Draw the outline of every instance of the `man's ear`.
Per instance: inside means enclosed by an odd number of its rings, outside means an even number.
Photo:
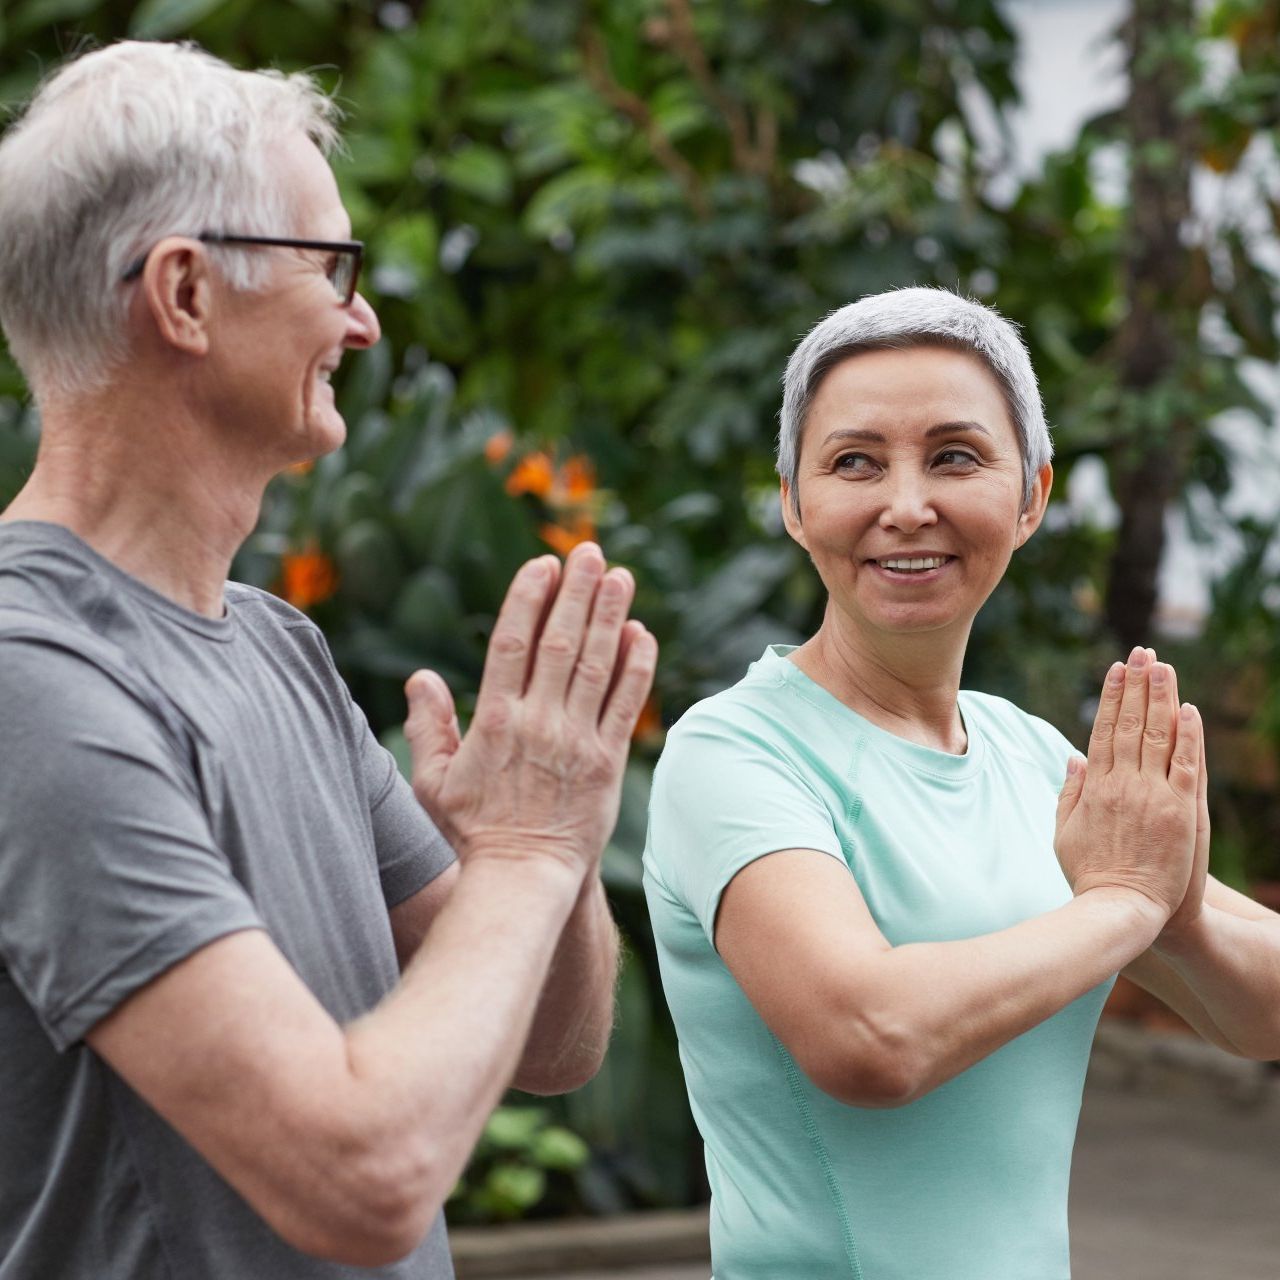
[[[792,501],[793,490],[789,481],[784,477],[780,483],[780,499],[782,515],[785,528],[794,541],[807,551],[808,547],[803,528],[801,519]]]
[[[1033,483],[1030,497],[1018,521],[1015,547],[1021,547],[1031,536],[1042,522],[1048,503],[1053,480],[1053,467],[1047,463],[1037,474]]]
[[[174,236],[160,241],[148,256],[141,282],[142,297],[162,341],[187,355],[202,356],[208,353],[213,294],[209,260],[203,246],[189,238]]]

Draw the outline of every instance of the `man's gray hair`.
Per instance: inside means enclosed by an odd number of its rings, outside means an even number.
[[[125,319],[133,288],[121,282],[129,266],[167,235],[206,232],[288,235],[298,219],[289,194],[274,175],[272,145],[301,132],[327,154],[337,143],[337,108],[308,75],[236,69],[191,45],[123,42],[84,55],[59,68],[38,90],[25,113],[0,142],[0,323],[31,388],[83,393],[100,386],[129,355]],[[267,255],[213,247],[229,281],[236,288],[261,289],[273,270]]]
[[[1015,327],[994,309],[941,288],[911,287],[870,295],[830,313],[810,330],[791,354],[784,376],[784,392],[777,452],[777,471],[789,483],[793,511],[799,517],[798,470],[800,443],[807,415],[824,376],[844,359],[867,351],[941,346],[971,353],[985,364],[1000,386],[1018,437],[1023,467],[1023,505],[1029,502],[1036,473],[1050,461],[1053,451],[1039,390],[1026,349]]]

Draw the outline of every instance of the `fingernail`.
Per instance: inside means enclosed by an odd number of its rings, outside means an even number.
[[[1068,777],[1076,775],[1080,769],[1080,759],[1076,756],[1071,756],[1067,762],[1067,773]]]
[[[1129,659],[1130,665],[1136,670],[1142,669],[1146,664],[1148,660],[1148,656],[1146,650],[1141,647],[1135,647],[1131,653]]]
[[[1190,721],[1195,717],[1195,708],[1193,704],[1187,703],[1183,703],[1180,709],[1181,720]]]
[[[1117,661],[1113,663],[1108,672],[1107,681],[1114,686],[1118,686],[1123,684],[1125,676],[1125,667],[1123,663]]]
[[[1150,676],[1151,683],[1156,686],[1161,686],[1165,683],[1167,675],[1167,669],[1164,664],[1157,663],[1152,668]]]

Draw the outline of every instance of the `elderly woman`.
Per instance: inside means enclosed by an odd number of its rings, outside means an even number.
[[[1058,731],[1001,699],[958,689],[973,618],[1044,513],[1052,478],[1050,442],[1028,356],[1013,328],[990,309],[940,290],[907,289],[861,300],[825,318],[798,346],[787,368],[778,460],[785,527],[808,552],[830,596],[821,628],[805,645],[769,648],[738,685],[695,706],[672,731],[655,779],[645,872],[659,955],[713,1191],[712,1248],[716,1280],[1068,1280],[1068,1170],[1090,1043],[1112,977],[1122,969],[1172,1004],[1211,1041],[1251,1057],[1280,1055],[1280,936],[1276,917],[1205,877],[1208,842],[1200,716],[1178,702],[1174,672],[1141,648],[1107,674],[1086,767]]]

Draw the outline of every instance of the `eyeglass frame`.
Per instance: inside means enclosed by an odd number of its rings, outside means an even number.
[[[326,241],[292,238],[203,232],[193,238],[207,244],[261,246],[305,249],[347,255],[353,259],[350,280],[344,295],[335,289],[344,307],[349,307],[354,299],[363,259],[364,243],[358,240]],[[150,251],[133,261],[121,277],[121,282],[131,282],[141,275]]]

